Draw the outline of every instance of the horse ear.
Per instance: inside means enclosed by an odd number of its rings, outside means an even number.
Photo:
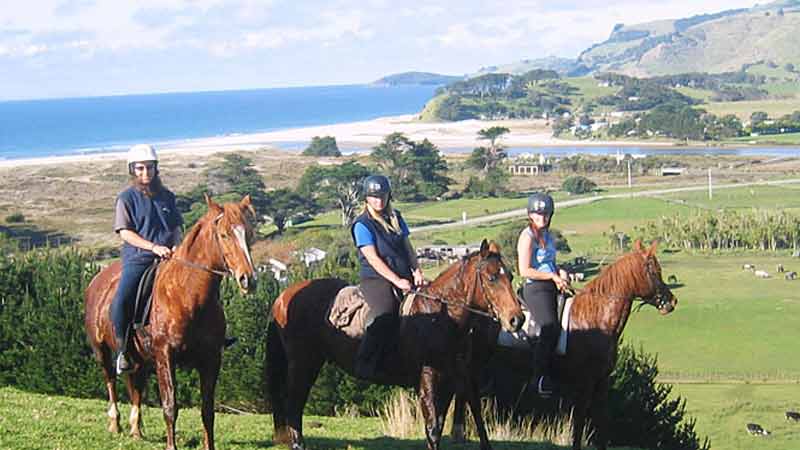
[[[644,252],[644,248],[643,250],[641,239],[637,239],[634,243],[634,250],[639,253],[643,253]]]
[[[651,244],[647,252],[648,257],[649,256],[652,256],[656,254],[656,252],[658,244],[658,240],[656,240],[654,239],[651,243]]]
[[[487,240],[483,238],[482,244],[481,242],[480,253],[481,257],[486,258],[488,255],[490,250],[489,249],[489,244]]]
[[[493,254],[500,254],[500,247],[496,242],[492,241],[489,244],[489,252]]]
[[[242,210],[246,210],[250,212],[253,217],[256,215],[255,210],[252,204],[251,198],[249,194],[246,194],[240,202],[240,207]]]
[[[207,194],[209,193],[204,193],[204,197],[209,210],[220,210],[222,209],[220,205],[213,201],[211,197]]]

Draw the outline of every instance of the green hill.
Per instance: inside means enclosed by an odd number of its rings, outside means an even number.
[[[800,64],[800,46],[796,46],[796,30],[800,28],[800,0],[784,0],[748,9],[737,9],[673,20],[665,20],[633,25],[618,24],[606,41],[592,46],[580,54],[577,61],[591,71],[611,71],[641,77],[691,72],[703,72],[716,73],[740,70],[745,65],[767,62],[782,66],[787,63]]]
[[[386,76],[370,84],[384,86],[415,85],[445,85],[462,79],[464,77],[444,75],[434,73],[422,72],[405,72]]]

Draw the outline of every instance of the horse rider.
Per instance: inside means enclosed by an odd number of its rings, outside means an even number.
[[[556,249],[555,240],[549,229],[554,211],[554,202],[551,196],[545,193],[534,193],[527,199],[528,225],[520,233],[517,246],[519,272],[525,280],[523,291],[523,300],[540,328],[539,338],[534,349],[534,380],[537,393],[544,398],[552,395],[557,386],[552,374],[552,363],[554,350],[558,340],[560,329],[557,322],[557,292],[568,290],[570,286],[567,272],[556,265]]]
[[[426,283],[418,264],[415,252],[409,240],[409,230],[400,213],[391,207],[391,186],[388,178],[382,175],[372,175],[365,178],[363,185],[365,203],[363,211],[355,220],[351,230],[352,237],[357,248],[360,267],[360,287],[370,308],[366,321],[366,331],[356,356],[354,371],[359,378],[374,380],[378,377],[381,360],[388,344],[396,332],[398,321],[398,308],[402,292],[411,291],[412,285],[421,286]]]
[[[156,258],[167,259],[171,257],[174,246],[180,242],[183,220],[176,207],[175,195],[163,185],[159,176],[158,159],[155,149],[148,144],[140,144],[132,147],[127,154],[128,172],[130,176],[130,186],[117,196],[115,209],[114,230],[123,241],[121,254],[122,258],[122,272],[118,287],[110,309],[111,322],[113,326],[117,345],[116,370],[118,374],[131,370],[133,366],[127,353],[128,331],[134,312],[136,295],[139,282],[145,270],[153,263]]]

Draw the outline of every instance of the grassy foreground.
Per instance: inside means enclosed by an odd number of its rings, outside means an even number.
[[[145,438],[136,442],[125,434],[114,436],[107,432],[106,402],[99,400],[88,400],[28,393],[4,386],[0,391],[0,448],[20,450],[49,449],[65,450],[136,449],[162,449],[165,443],[165,430],[160,408],[145,407],[143,417]],[[334,449],[405,450],[425,448],[422,439],[400,439],[383,436],[380,418],[343,418],[306,416],[304,423],[307,442],[312,449]],[[218,449],[282,449],[287,447],[272,445],[272,416],[216,414],[216,443]],[[202,428],[199,409],[181,409],[177,429],[177,444],[179,448],[202,448]],[[493,441],[493,447],[498,450],[557,450],[565,447],[544,443]],[[455,445],[444,439],[444,448],[478,449],[478,442]],[[128,405],[121,405],[123,429],[127,432]]]

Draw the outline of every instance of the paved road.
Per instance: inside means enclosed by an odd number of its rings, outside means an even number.
[[[556,208],[562,208],[586,204],[607,199],[643,197],[670,193],[707,190],[707,184],[675,188],[648,190],[628,193],[608,194],[556,202]],[[524,218],[527,213],[525,208],[473,218],[466,221],[457,221],[441,224],[413,227],[409,231],[418,232],[472,226],[478,224],[500,222],[516,218]],[[794,184],[800,183],[800,179],[789,179],[785,180],[722,184],[713,185],[713,190],[753,186]]]

